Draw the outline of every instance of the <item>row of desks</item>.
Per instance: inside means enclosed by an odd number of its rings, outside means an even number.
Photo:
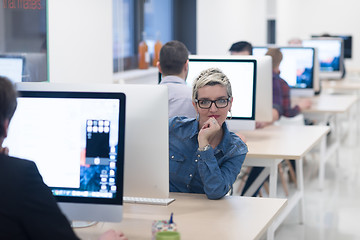
[[[330,131],[330,127],[323,125],[317,126],[271,126],[261,129],[244,132],[249,150],[243,166],[261,166],[267,169],[263,177],[266,178],[270,173],[269,192],[270,198],[253,198],[234,196],[227,196],[220,200],[208,200],[205,195],[197,194],[171,193],[170,197],[177,200],[168,206],[161,206],[134,204],[124,204],[124,220],[120,223],[100,223],[90,228],[84,229],[76,229],[76,233],[83,239],[97,239],[100,233],[112,228],[123,231],[129,239],[151,239],[151,225],[153,220],[169,219],[170,212],[174,212],[174,220],[177,224],[182,239],[258,239],[267,231],[268,240],[274,239],[275,230],[298,203],[300,207],[300,222],[304,222],[304,194],[303,171],[303,157],[316,146],[320,145],[319,183],[321,188],[324,180],[325,162],[328,157],[327,153],[326,136]],[[315,97],[313,107],[304,113],[321,115],[346,113],[357,100],[357,96],[325,96]],[[288,200],[277,198],[277,178],[278,164],[284,159],[296,159],[297,191]]]
[[[124,210],[123,221],[119,223],[99,223],[91,228],[76,229],[76,232],[81,239],[94,240],[98,238],[101,233],[109,229],[117,229],[123,231],[129,240],[151,240],[151,228],[153,220],[168,220],[172,211],[174,214],[174,220],[181,235],[181,240],[206,239],[259,239],[266,231],[271,223],[286,206],[287,199],[254,198],[235,196],[227,196],[219,200],[208,200],[205,195],[201,194],[171,193],[169,197],[177,199],[168,206],[161,206],[138,204],[124,204]]]

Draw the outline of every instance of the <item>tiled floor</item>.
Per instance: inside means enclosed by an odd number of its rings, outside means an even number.
[[[360,239],[360,133],[355,129],[351,129],[351,133],[342,143],[340,149],[340,160],[337,166],[335,157],[331,158],[326,164],[326,170],[325,185],[323,190],[319,192],[317,175],[318,165],[316,158],[316,154],[308,157],[304,165],[305,205],[305,222],[302,226],[298,222],[299,216],[299,212],[296,207],[275,233],[275,240],[293,239],[298,240],[308,239],[325,240],[351,240]]]

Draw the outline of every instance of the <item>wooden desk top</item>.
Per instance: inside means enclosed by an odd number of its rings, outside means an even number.
[[[99,235],[109,229],[122,230],[129,240],[147,239],[151,240],[151,226],[153,220],[168,220],[172,211],[174,214],[174,221],[177,225],[182,240],[204,239],[224,239],[228,240],[235,239],[259,239],[282,209],[286,206],[288,200],[284,199],[258,198],[252,198],[236,196],[227,196],[219,200],[208,200],[205,195],[201,194],[171,193],[170,197],[177,199],[168,206],[161,206],[138,204],[124,204],[124,217],[122,223],[99,223],[93,227],[76,229],[75,231],[81,239],[97,239]]]
[[[312,105],[310,109],[303,110],[303,114],[310,113],[344,113],[348,111],[352,105],[356,103],[357,99],[357,96],[353,95],[330,95],[322,94],[318,96],[316,96],[311,98],[312,102]]]
[[[326,126],[276,126],[272,125],[264,128],[251,131],[240,132],[246,137],[246,143],[248,147],[249,151],[246,158],[261,158],[284,159],[300,159],[307,153],[320,141],[322,137],[330,131],[330,128]]]

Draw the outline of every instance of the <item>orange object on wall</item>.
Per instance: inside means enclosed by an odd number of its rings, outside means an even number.
[[[159,41],[161,40],[157,40],[154,47],[154,51],[153,64],[152,64],[155,68],[157,65],[158,60],[159,62],[159,56],[162,45],[163,44]]]
[[[148,49],[148,47],[145,41],[145,39],[143,36],[143,40],[139,43],[138,50],[138,61],[139,63],[138,68],[141,69],[147,69],[149,66],[150,59]]]

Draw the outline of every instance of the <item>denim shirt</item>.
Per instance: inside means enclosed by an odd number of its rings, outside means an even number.
[[[226,123],[223,124],[222,128],[224,132],[223,137],[220,143],[215,149],[211,148],[205,151],[198,151],[198,123],[195,119],[183,117],[174,117],[169,120],[169,164],[170,192],[205,193],[209,199],[217,199],[221,198],[228,193],[234,183],[243,163],[248,150],[246,144],[237,136],[227,129]]]

